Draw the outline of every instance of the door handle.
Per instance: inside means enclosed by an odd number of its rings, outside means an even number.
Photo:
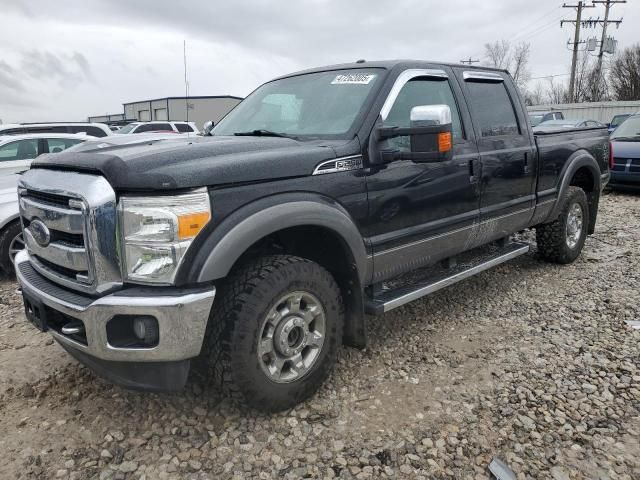
[[[524,154],[524,164],[523,171],[526,175],[527,174],[530,172],[529,163],[529,154],[530,153],[526,152]]]
[[[478,179],[477,176],[477,168],[476,163],[478,159],[473,158],[468,161],[469,173],[469,177],[470,183],[476,183]]]

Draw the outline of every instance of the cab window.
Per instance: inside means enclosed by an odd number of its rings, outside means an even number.
[[[50,138],[45,140],[48,148],[48,153],[57,153],[61,152],[74,145],[81,142],[83,140]]]
[[[520,132],[515,110],[509,95],[503,82],[468,81],[467,84],[470,97],[469,101],[471,108],[480,128],[481,137],[486,137],[510,135],[519,135]]]
[[[38,155],[38,139],[30,139],[28,140],[21,140],[9,143],[0,147],[0,161],[28,160],[36,158]]]
[[[452,90],[447,79],[438,79],[418,77],[407,82],[400,91],[387,117],[383,122],[383,126],[392,126],[404,128],[410,127],[410,114],[413,107],[428,105],[447,105],[451,108],[452,124],[452,132],[454,140],[459,140],[464,138],[459,112]],[[388,141],[390,145],[403,151],[410,151],[410,141],[408,136],[393,138]]]

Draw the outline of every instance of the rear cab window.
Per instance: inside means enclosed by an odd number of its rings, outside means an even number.
[[[514,106],[504,82],[496,77],[493,81],[480,79],[480,76],[472,77],[468,75],[465,82],[469,95],[469,103],[474,117],[474,121],[479,131],[481,137],[511,136],[519,135],[521,131]]]

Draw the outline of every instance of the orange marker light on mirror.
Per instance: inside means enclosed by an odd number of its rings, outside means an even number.
[[[442,153],[450,151],[452,148],[452,136],[451,132],[444,132],[438,134],[438,152]]]
[[[178,217],[178,236],[181,241],[195,237],[204,227],[210,219],[210,212],[199,212],[190,214],[182,215]]]

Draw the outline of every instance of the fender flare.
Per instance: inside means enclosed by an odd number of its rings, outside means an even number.
[[[578,170],[583,167],[587,167],[590,171],[594,180],[594,185],[593,192],[598,198],[601,190],[601,172],[597,162],[591,154],[584,150],[581,150],[574,153],[567,161],[560,176],[561,180],[558,190],[556,201],[552,210],[547,219],[547,221],[555,219],[559,214],[562,207],[561,202],[569,187],[573,177]],[[594,217],[591,221],[595,221]]]
[[[324,227],[338,235],[346,247],[356,267],[361,285],[365,285],[371,273],[364,240],[354,221],[346,210],[336,202],[316,194],[302,193],[289,193],[267,197],[253,202],[232,213],[213,229],[198,249],[197,253],[183,279],[190,283],[200,283],[209,282],[226,277],[235,263],[254,243],[267,236],[280,230],[293,227],[308,226]]]

